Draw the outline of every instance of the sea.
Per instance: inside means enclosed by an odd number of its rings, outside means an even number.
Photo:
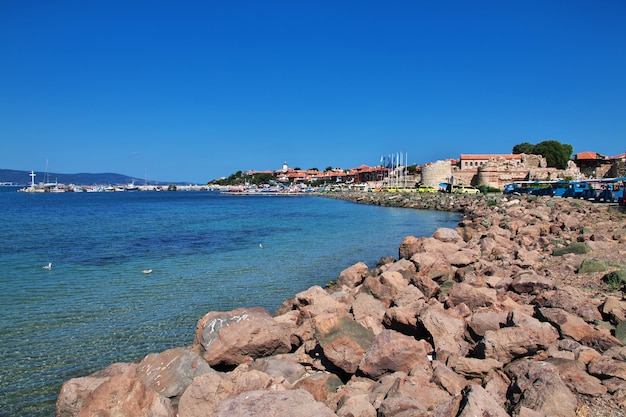
[[[64,380],[88,375],[113,363],[140,361],[145,355],[192,344],[197,321],[209,311],[226,311],[241,307],[263,306],[272,313],[283,301],[312,286],[325,286],[346,268],[360,261],[373,268],[383,256],[397,257],[399,246],[405,236],[430,236],[438,227],[455,227],[461,217],[454,213],[373,206],[316,196],[231,196],[212,191],[77,193],[18,193],[14,187],[0,187],[0,416],[53,417],[58,394]],[[51,269],[42,268],[50,262]]]

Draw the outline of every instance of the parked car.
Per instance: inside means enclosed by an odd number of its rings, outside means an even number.
[[[454,187],[453,191],[454,193],[463,194],[477,194],[481,192],[477,188],[470,186],[460,185],[455,187]]]
[[[428,185],[422,184],[421,184],[416,185],[416,186],[418,193],[437,193],[438,191],[436,188]]]

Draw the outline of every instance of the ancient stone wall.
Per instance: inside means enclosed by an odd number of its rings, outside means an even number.
[[[422,168],[421,175],[421,182],[424,184],[429,185],[434,187],[438,187],[439,183],[443,182],[447,182],[452,175],[452,168],[451,164],[449,160],[441,160],[427,165]]]

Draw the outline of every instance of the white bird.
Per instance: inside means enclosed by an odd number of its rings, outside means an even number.
[[[144,269],[140,271],[144,274],[150,274],[152,271],[152,269]]]
[[[259,248],[263,249],[264,248],[263,244],[259,244]]]
[[[42,266],[43,269],[50,270],[52,269],[52,265],[50,262],[46,265]]]

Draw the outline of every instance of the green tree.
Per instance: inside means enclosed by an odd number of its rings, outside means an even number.
[[[562,144],[558,141],[554,140],[548,140],[538,143],[535,147],[535,153],[545,157],[548,167],[552,167],[560,169],[564,169],[567,168],[567,164],[570,159],[573,152],[573,147],[568,144]]]
[[[518,144],[513,147],[513,154],[531,154],[540,155],[546,158],[547,166],[562,169],[567,168],[567,163],[571,158],[573,151],[573,147],[568,144],[562,144],[558,141],[554,140],[546,140],[535,145],[525,142]]]
[[[332,166],[328,166],[327,168],[326,166],[325,172],[332,171],[333,169],[333,167]]]
[[[534,150],[535,146],[527,142],[523,142],[514,146],[512,152],[514,154],[535,154]]]

